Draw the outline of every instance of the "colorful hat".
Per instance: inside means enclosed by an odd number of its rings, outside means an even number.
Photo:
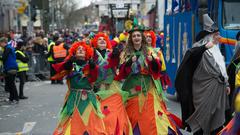
[[[119,36],[120,43],[122,41],[127,41],[128,37],[128,33],[121,33]]]
[[[121,42],[119,41],[121,40],[117,37],[116,36],[113,40],[117,43]]]
[[[137,25],[139,26],[133,26],[133,28],[129,31],[127,32],[130,33],[131,33],[135,31],[139,31],[143,32],[145,29],[145,27],[141,25]]]
[[[144,31],[145,29],[146,28],[142,25],[139,25],[138,22],[137,18],[134,18],[133,25],[132,24],[132,29],[129,30],[128,33],[131,33],[135,31]]]

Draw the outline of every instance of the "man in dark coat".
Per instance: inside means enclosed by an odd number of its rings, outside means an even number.
[[[201,47],[196,47],[191,49],[187,51],[181,64],[178,69],[177,74],[175,81],[175,85],[178,96],[179,96],[182,110],[182,119],[184,127],[186,127],[187,126],[185,122],[190,115],[194,112],[194,108],[192,100],[192,77],[196,68],[199,63],[201,59],[202,55],[207,49],[205,46],[199,46]],[[187,82],[190,84],[188,85],[184,85],[186,84],[181,82]]]
[[[175,86],[177,91],[179,95],[180,101],[182,108],[182,118],[185,126],[188,125],[194,133],[194,135],[205,135],[216,134],[222,127],[225,121],[225,112],[228,107],[228,97],[227,95],[230,91],[227,80],[228,80],[224,59],[222,55],[218,46],[218,42],[220,37],[216,29],[212,31],[208,29],[203,31],[199,33],[197,37],[197,41],[192,49],[188,50],[178,70],[176,78]]]

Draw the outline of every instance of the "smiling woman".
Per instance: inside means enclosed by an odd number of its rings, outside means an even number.
[[[154,51],[149,52],[148,46],[144,35],[143,34],[143,29],[140,27],[134,27],[130,32],[130,34],[126,48],[123,51],[121,55],[120,66],[120,70],[118,75],[116,78],[119,80],[123,80],[122,90],[128,93],[129,97],[126,104],[126,110],[130,121],[132,125],[134,135],[153,135],[162,134],[181,135],[181,134],[176,125],[173,116],[168,112],[164,102],[164,97],[161,84],[159,80],[160,76],[161,67],[161,63],[158,58],[154,57],[156,55]]]

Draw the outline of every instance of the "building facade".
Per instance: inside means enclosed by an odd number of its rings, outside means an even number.
[[[99,18],[101,18],[99,29],[99,31],[109,31],[116,34],[123,31],[125,28],[125,22],[130,19],[130,14],[136,16],[138,16],[140,9],[141,0],[104,0],[97,2],[96,5],[98,8],[98,14]]]
[[[0,0],[0,21],[1,19],[0,24],[0,32],[3,33],[7,32],[11,30],[12,30],[16,31],[17,29],[17,11],[15,7],[14,0]]]

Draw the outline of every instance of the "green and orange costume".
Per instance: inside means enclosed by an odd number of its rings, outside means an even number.
[[[90,61],[88,60],[73,60],[68,58],[65,62],[55,65],[55,70],[59,72],[54,78],[57,79],[67,76],[67,84],[69,89],[66,95],[64,104],[60,114],[60,119],[58,125],[53,134],[56,135],[99,135],[99,134],[103,135],[107,135],[103,119],[104,116],[101,111],[99,102],[97,96],[93,91],[93,83],[97,80],[98,66],[91,66]],[[77,43],[72,46],[80,46],[77,44],[85,44],[83,43]]]
[[[164,97],[161,84],[159,80],[161,70],[161,66],[160,61],[153,57],[152,61],[147,60],[146,55],[148,54],[144,54],[143,51],[135,51],[134,54],[126,55],[124,51],[121,55],[119,75],[114,79],[119,80],[125,80],[122,86],[122,90],[129,93],[129,97],[127,101],[126,108],[127,113],[132,125],[134,135],[177,135],[181,134],[178,129],[175,123],[172,119],[171,114],[167,110],[163,98]],[[137,61],[132,62],[131,58],[134,56],[137,56]],[[151,52],[154,57],[154,52]]]
[[[126,111],[125,108],[124,103],[128,97],[128,93],[123,91],[121,91],[120,83],[119,82],[114,80],[116,69],[117,68],[115,64],[112,64],[113,60],[116,64],[114,57],[113,59],[111,51],[109,51],[109,46],[108,49],[101,50],[97,49],[95,51],[94,58],[93,56],[94,61],[98,66],[99,67],[98,74],[98,78],[95,84],[95,87],[98,88],[98,92],[96,94],[99,96],[101,104],[101,109],[103,113],[105,116],[103,120],[108,134],[111,135],[132,135],[132,129],[131,124]],[[109,40],[102,34],[100,33],[96,35],[95,39],[97,40],[97,38],[102,36],[105,37],[105,40]]]

